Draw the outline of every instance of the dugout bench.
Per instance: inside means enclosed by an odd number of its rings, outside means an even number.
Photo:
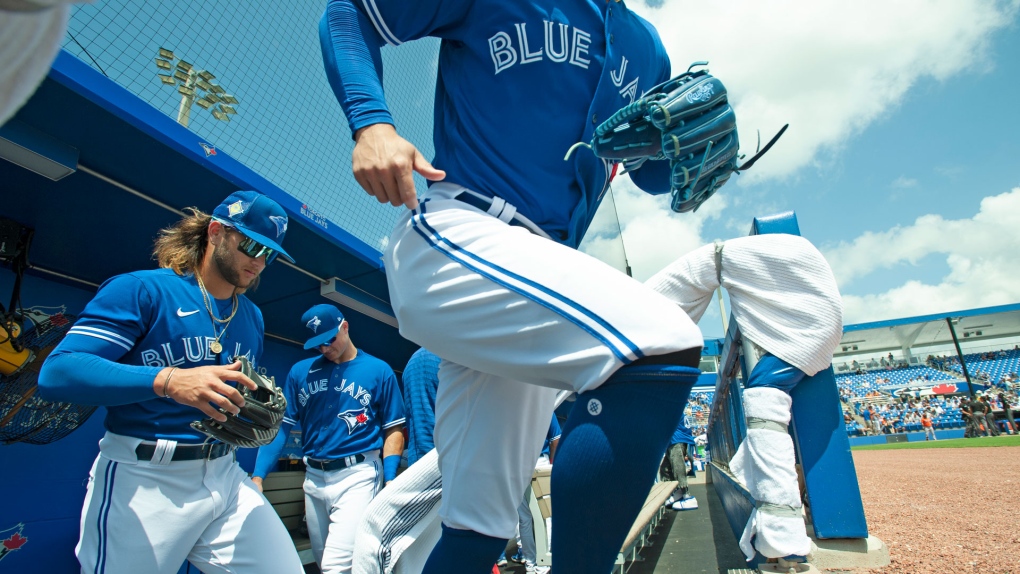
[[[310,543],[306,530],[302,529],[305,511],[303,484],[305,474],[303,464],[294,464],[299,470],[278,471],[269,473],[263,481],[263,492],[281,519],[291,536],[303,565],[315,562]]]
[[[664,503],[679,484],[675,481],[656,482],[652,487],[618,554],[615,564],[613,574],[624,574],[631,563],[643,560],[638,554],[643,548],[650,545],[650,538],[658,527],[666,511]],[[552,555],[548,544],[549,534],[547,525],[552,516],[551,497],[551,467],[534,471],[531,486],[530,506],[534,521],[538,565],[552,566]]]

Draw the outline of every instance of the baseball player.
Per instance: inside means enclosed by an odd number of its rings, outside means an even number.
[[[301,429],[306,473],[304,484],[306,517],[311,545],[320,570],[325,574],[351,572],[355,528],[366,507],[382,486],[395,477],[403,449],[404,408],[394,373],[386,363],[355,347],[349,335],[349,324],[335,305],[322,304],[311,307],[300,320],[313,333],[303,346],[306,350],[317,349],[322,355],[298,362],[290,369],[284,388],[288,408],[279,434],[287,436],[295,424]],[[262,480],[279,458],[284,442],[277,441],[259,450],[253,479],[261,490]]]
[[[693,470],[693,455],[694,439],[690,430],[691,426],[689,416],[685,414],[670,439],[670,444],[660,469],[660,475],[663,480],[670,481],[674,480],[678,482],[678,486],[665,504],[675,510],[691,510],[699,508],[696,498],[688,492],[688,472],[685,465],[685,461],[690,461]]]
[[[408,444],[407,452],[408,466],[412,465],[434,448],[433,436],[435,424],[435,400],[438,384],[438,376],[441,358],[422,347],[411,356],[402,374],[404,405],[407,412]]]
[[[233,446],[211,440],[188,425],[201,418],[226,419],[220,410],[237,414],[244,401],[234,385],[255,386],[233,358],[243,356],[256,365],[262,354],[264,325],[260,310],[242,294],[257,284],[261,272],[278,256],[290,258],[281,246],[289,218],[277,203],[254,191],[238,191],[227,197],[209,216],[194,208],[176,224],[160,232],[154,253],[161,269],[129,273],[107,280],[42,367],[38,392],[46,399],[107,406],[106,432],[89,478],[76,553],[83,572],[174,574],[186,559],[204,572],[303,572],[301,563],[282,521],[235,461]]]
[[[422,570],[426,574],[488,572],[515,529],[517,507],[539,453],[558,388],[580,393],[565,426],[551,480],[556,527],[551,546],[559,573],[609,573],[625,537],[641,507],[697,377],[702,335],[681,304],[703,313],[714,286],[727,279],[721,247],[697,269],[705,276],[680,277],[678,294],[689,286],[698,296],[668,297],[575,250],[608,187],[615,165],[585,152],[563,157],[573,143],[591,141],[595,126],[671,75],[669,59],[655,29],[618,1],[592,0],[500,2],[488,0],[365,0],[330,0],[319,28],[327,75],[356,140],[352,161],[355,179],[380,201],[408,208],[398,220],[384,256],[391,301],[402,335],[444,358],[437,395],[435,440],[442,481],[442,534]],[[383,97],[380,48],[428,36],[441,38],[435,103],[434,156],[432,163],[398,133]],[[630,174],[636,185],[652,194],[670,191],[668,162],[651,161]],[[415,194],[414,171],[432,182],[420,203]],[[770,254],[770,250],[736,249],[736,255]]]

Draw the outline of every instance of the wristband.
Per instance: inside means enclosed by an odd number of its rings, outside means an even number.
[[[164,382],[162,393],[163,398],[170,398],[168,394],[168,386],[171,378],[175,371],[178,370],[178,367],[173,367],[167,376]]]
[[[388,482],[396,478],[398,468],[400,463],[401,457],[400,455],[390,455],[383,458],[383,467],[384,481]]]

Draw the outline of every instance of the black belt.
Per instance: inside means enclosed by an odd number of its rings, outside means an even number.
[[[306,466],[324,471],[331,471],[343,469],[365,461],[366,457],[362,454],[355,455],[333,460],[321,460],[309,458],[306,459]]]
[[[479,209],[487,214],[493,202],[492,198],[482,198],[468,192],[462,192],[453,198],[457,200],[468,204]],[[534,232],[531,226],[519,220],[518,216],[515,214],[508,223],[511,225],[521,227],[529,231]]]
[[[175,449],[171,460],[176,461],[199,460],[213,460],[229,454],[233,451],[233,446],[225,443],[203,443],[194,445],[178,444]],[[156,450],[156,445],[152,444],[140,443],[135,450],[138,460],[151,461]]]

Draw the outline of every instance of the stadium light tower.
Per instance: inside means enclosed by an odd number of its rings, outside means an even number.
[[[215,77],[210,71],[197,69],[190,63],[176,57],[173,51],[160,47],[155,62],[158,71],[157,76],[164,85],[176,85],[181,97],[177,120],[181,125],[187,127],[190,121],[191,108],[195,104],[204,109],[209,110],[216,120],[230,122],[230,115],[236,114],[236,106],[240,103],[237,98],[227,93],[221,85],[213,83]]]

